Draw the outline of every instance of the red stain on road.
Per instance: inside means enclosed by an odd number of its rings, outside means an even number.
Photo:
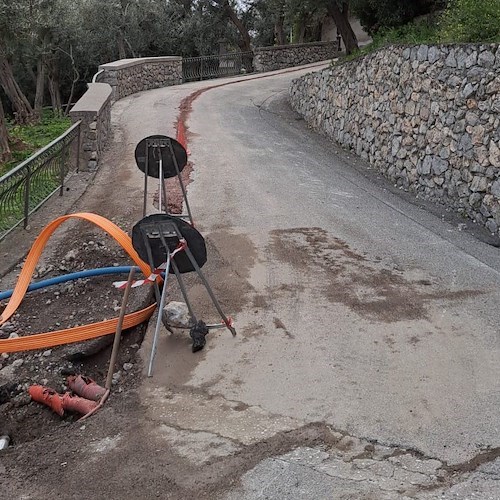
[[[190,94],[181,101],[179,108],[179,113],[175,125],[177,141],[182,144],[189,154],[188,142],[189,130],[187,122],[192,111],[194,101],[201,95],[207,91],[229,85],[271,77],[280,74],[284,74],[299,71],[304,68],[293,68],[277,73],[260,75],[249,78],[241,78],[218,84],[205,87],[197,90]],[[183,196],[177,179],[172,178],[167,181],[167,188],[169,193],[168,206],[169,213],[182,213],[182,208]],[[183,181],[186,187],[191,181],[191,173],[193,169],[193,163],[189,161],[181,173]],[[325,65],[323,63],[309,67],[312,68]]]

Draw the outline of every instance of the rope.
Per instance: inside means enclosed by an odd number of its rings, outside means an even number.
[[[145,276],[151,275],[150,267],[142,260],[134,249],[129,236],[111,221],[99,215],[85,212],[59,217],[47,225],[38,236],[30,250],[20,274],[12,295],[0,318],[0,326],[9,320],[19,307],[26,293],[33,274],[40,257],[48,241],[55,230],[64,222],[71,219],[82,219],[94,224],[109,234],[127,253],[140,268]],[[0,352],[14,352],[46,348],[90,339],[114,333],[119,318],[114,318],[109,320],[57,331],[37,334],[10,339],[0,339]],[[151,316],[156,308],[156,304],[152,304],[146,308],[126,315],[124,321],[123,328],[130,328],[143,322]]]

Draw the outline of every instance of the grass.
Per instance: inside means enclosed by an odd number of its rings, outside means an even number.
[[[66,130],[70,127],[71,121],[68,117],[58,115],[49,110],[44,110],[39,123],[32,125],[21,126],[10,123],[7,124],[12,154],[12,160],[8,162],[0,164],[0,176],[5,174],[21,162],[32,155],[38,150],[45,146],[62,134]]]
[[[373,36],[373,42],[363,47],[354,53],[340,59],[339,63],[353,60],[373,52],[385,46],[392,45],[412,45],[440,43],[440,28],[436,18],[427,18],[412,22],[402,26],[398,27],[382,29]]]

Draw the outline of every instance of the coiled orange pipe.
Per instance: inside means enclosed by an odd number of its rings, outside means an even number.
[[[82,219],[94,224],[109,234],[128,254],[139,267],[145,276],[151,275],[151,268],[142,260],[134,249],[129,236],[111,221],[97,214],[82,212],[59,217],[47,225],[38,236],[30,250],[20,274],[12,295],[0,318],[0,327],[16,312],[24,297],[39,259],[48,241],[55,230],[64,222],[70,219]],[[90,339],[114,333],[119,318],[114,318],[109,320],[57,331],[30,335],[28,336],[9,339],[0,339],[0,352],[14,352],[46,348]],[[123,329],[130,328],[143,322],[151,316],[156,308],[156,304],[152,304],[146,308],[126,315],[124,319]]]

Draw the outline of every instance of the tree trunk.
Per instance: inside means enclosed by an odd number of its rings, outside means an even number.
[[[0,83],[10,101],[11,101],[15,117],[15,121],[19,124],[25,124],[34,122],[36,117],[30,103],[20,88],[15,79],[13,74],[11,65],[5,56],[0,54]]]
[[[348,3],[344,1],[340,9],[335,0],[330,0],[327,6],[328,13],[333,19],[342,38],[346,48],[346,54],[350,54],[354,51],[358,49],[358,43],[349,21]]]
[[[123,34],[121,30],[119,30],[117,40],[119,59],[125,59],[126,57],[126,51],[124,38]]]
[[[306,18],[305,16],[301,16],[299,20],[295,22],[293,29],[293,43],[297,43],[300,44],[304,43],[306,28]]]
[[[45,65],[43,59],[43,55],[40,55],[37,62],[36,87],[35,99],[34,104],[34,111],[39,117],[41,114],[44,102],[45,84]]]
[[[252,51],[251,42],[251,38],[249,33],[243,22],[239,19],[236,12],[230,4],[228,0],[222,0],[222,2],[219,0],[219,5],[220,3],[231,21],[235,26],[240,34],[241,39],[239,44],[241,51],[248,52]]]
[[[54,113],[58,114],[62,114],[62,103],[60,89],[59,73],[59,69],[57,60],[57,56],[55,54],[47,61],[48,79],[48,87],[51,99],[51,105]]]
[[[11,155],[8,138],[8,134],[6,126],[5,117],[3,107],[1,100],[0,101],[0,161],[7,161],[11,159]]]
[[[277,45],[285,45],[286,41],[285,39],[284,28],[284,9],[282,4],[280,7],[280,11],[276,20],[274,27],[275,38]]]
[[[66,54],[70,57],[73,71],[73,77],[70,94],[68,100],[65,110],[65,115],[67,116],[71,107],[72,101],[73,100],[75,87],[80,78],[80,75],[74,58],[72,45],[70,45],[70,51]]]
[[[251,38],[247,28],[244,24],[238,17],[237,13],[230,4],[228,0],[217,0],[217,4],[221,5],[231,21],[237,29],[240,34],[240,40],[238,44],[242,52],[252,52],[251,42]],[[246,72],[253,72],[253,56],[249,57],[245,56],[242,61],[245,68]]]

